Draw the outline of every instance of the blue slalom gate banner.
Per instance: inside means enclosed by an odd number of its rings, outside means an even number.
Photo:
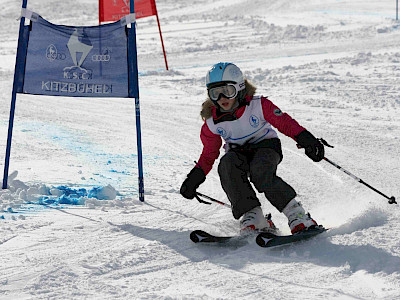
[[[138,76],[134,6],[134,1],[130,0],[130,6],[131,14],[127,15],[120,20],[113,23],[96,26],[72,26],[56,25],[47,21],[38,14],[26,9],[28,0],[22,0],[22,12],[21,16],[11,105],[3,182],[3,189],[7,188],[11,143],[17,93],[71,97],[102,97],[135,98],[139,181],[139,199],[144,202],[144,196],[142,156]],[[25,26],[25,19],[30,19],[30,24]]]
[[[125,19],[110,24],[91,27],[72,27],[52,24],[38,15],[34,15],[31,29],[29,35],[29,39],[26,57],[26,63],[24,73],[19,75],[25,78],[19,81],[18,92],[30,94],[61,96],[96,97],[129,97],[127,45],[127,32],[125,28]]]

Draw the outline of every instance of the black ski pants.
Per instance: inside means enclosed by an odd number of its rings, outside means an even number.
[[[276,174],[277,167],[281,159],[280,155],[273,149],[269,148],[258,148],[248,150],[238,149],[230,149],[221,159],[218,167],[218,171],[223,189],[232,205],[232,212],[235,219],[239,219],[243,214],[257,206],[261,205],[250,182],[253,183],[258,192],[263,193],[272,205],[282,212],[286,205],[296,196],[296,192],[292,187],[279,177]]]

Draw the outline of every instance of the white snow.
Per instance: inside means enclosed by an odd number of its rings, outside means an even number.
[[[327,157],[389,196],[399,197],[400,141],[400,23],[395,20],[395,1],[350,0],[158,0],[157,4],[170,70],[166,72],[155,16],[138,20],[137,29],[139,77],[145,181],[145,203],[139,202],[134,100],[125,99],[67,98],[21,95],[17,99],[8,190],[0,190],[0,299],[400,299],[400,214],[398,205],[389,205],[386,199],[325,162],[312,163],[290,138],[280,135],[285,157],[277,172],[298,191],[298,198],[318,222],[332,229],[310,241],[272,249],[262,249],[252,241],[242,247],[195,245],[189,239],[190,230],[199,229],[222,235],[238,233],[238,223],[227,208],[214,204],[208,206],[183,199],[179,193],[180,186],[202,151],[199,133],[202,122],[198,113],[205,96],[204,82],[206,71],[216,62],[233,61],[257,87],[259,93],[265,95],[315,135],[323,138],[336,147],[327,149]],[[0,144],[5,152],[16,49],[21,1],[1,0],[0,5]],[[53,23],[69,25],[98,25],[97,0],[68,1],[29,0],[28,7]],[[228,203],[214,167],[199,191]],[[283,233],[290,233],[285,218],[259,194],[265,212],[271,211],[274,220]],[[4,167],[4,154],[0,159],[0,168]]]

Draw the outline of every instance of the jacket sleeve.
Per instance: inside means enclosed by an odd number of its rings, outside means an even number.
[[[304,127],[300,126],[298,122],[289,115],[283,112],[274,104],[268,99],[263,96],[261,100],[262,102],[262,106],[264,118],[268,122],[273,126],[278,129],[278,131],[295,140],[295,137],[306,129]]]
[[[215,161],[218,157],[220,153],[220,149],[222,144],[222,140],[220,136],[211,132],[207,125],[206,121],[202,127],[200,137],[203,144],[203,150],[198,162],[196,166],[202,169],[206,175],[210,172]]]

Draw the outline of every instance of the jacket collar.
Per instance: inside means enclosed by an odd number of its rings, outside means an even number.
[[[245,107],[249,105],[252,100],[253,97],[247,96],[246,96],[244,101],[235,109],[231,112],[222,112],[214,106],[212,108],[212,113],[214,124],[215,124],[226,121],[232,121],[237,119],[241,117],[245,109]]]

